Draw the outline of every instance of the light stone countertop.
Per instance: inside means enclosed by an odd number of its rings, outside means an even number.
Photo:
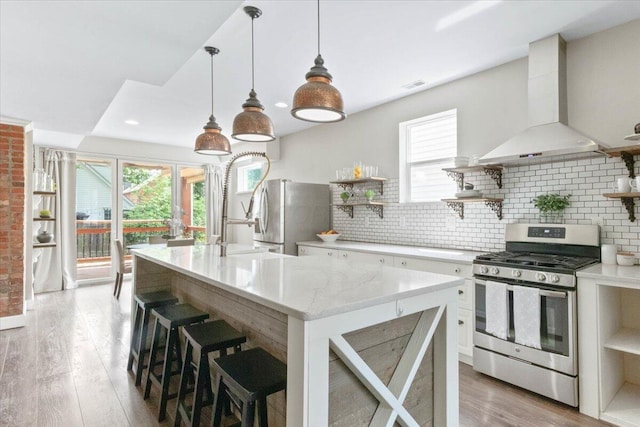
[[[577,278],[585,278],[605,280],[620,282],[624,282],[628,284],[637,285],[640,289],[640,266],[624,266],[604,264],[595,264],[577,272]]]
[[[230,255],[223,258],[218,256],[220,247],[209,245],[180,247],[152,247],[132,251],[135,255],[294,317],[305,320],[316,319],[444,289],[456,287],[464,283],[463,279],[451,276],[372,264],[358,263],[330,258],[290,256],[266,252]]]
[[[346,250],[389,255],[410,257],[437,261],[452,262],[471,264],[475,257],[486,252],[439,248],[434,248],[410,246],[385,244],[339,240],[335,242],[329,243],[318,240],[316,241],[309,241],[297,242],[298,245],[340,250]]]

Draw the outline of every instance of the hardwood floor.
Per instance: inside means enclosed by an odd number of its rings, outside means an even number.
[[[125,281],[119,302],[112,297],[113,284],[85,287],[74,290],[36,295],[36,309],[27,313],[27,327],[0,332],[0,426],[145,426],[172,425],[171,421],[157,423],[155,394],[145,402],[142,397],[142,390],[134,386],[132,377],[126,370],[129,341],[130,315],[130,282]],[[460,363],[460,426],[567,426],[585,427],[609,425],[580,414],[574,409],[474,372],[470,366]]]

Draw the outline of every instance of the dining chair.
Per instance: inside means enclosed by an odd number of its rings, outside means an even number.
[[[118,239],[113,239],[111,242],[111,246],[112,262],[115,267],[116,272],[116,276],[114,286],[114,290],[113,294],[118,300],[119,298],[123,281],[123,277],[126,272],[131,272],[126,269],[124,257],[124,251],[122,241]]]

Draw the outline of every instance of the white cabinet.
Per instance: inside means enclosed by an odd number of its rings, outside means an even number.
[[[398,267],[443,274],[451,275],[465,278],[465,283],[458,288],[459,302],[458,314],[459,336],[459,343],[458,348],[460,355],[460,360],[468,364],[472,364],[473,346],[473,322],[474,318],[473,311],[473,293],[474,289],[472,277],[472,265],[420,259],[407,257],[394,257],[394,266]]]
[[[579,297],[578,312],[579,316],[580,398],[580,411],[589,415],[620,426],[640,426],[640,285],[620,280],[579,279]],[[630,269],[638,267],[619,267]]]
[[[375,264],[392,266],[394,265],[394,261],[392,256],[379,254],[340,250],[338,253],[338,257],[341,259],[372,264]]]
[[[459,360],[472,365],[474,318],[474,286],[472,278],[472,265],[456,262],[436,261],[427,259],[423,259],[368,252],[354,251],[341,249],[339,250],[314,246],[298,245],[298,256],[317,255],[335,257],[348,261],[382,265],[457,276],[465,279],[465,283],[458,288],[459,301],[458,316],[459,338]]]
[[[314,247],[308,246],[298,246],[298,256],[317,256],[319,255],[333,257],[337,257],[338,250],[334,249]]]

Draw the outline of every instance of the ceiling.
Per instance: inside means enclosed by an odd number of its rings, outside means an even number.
[[[255,21],[256,92],[274,123],[277,136],[283,136],[315,125],[292,118],[288,109],[275,108],[276,101],[290,104],[296,88],[301,85],[317,53],[316,1],[122,1],[0,1],[0,115],[33,121],[36,142],[65,147],[76,147],[85,135],[91,135],[191,147],[210,113],[210,58],[202,47],[210,44],[222,50],[215,58],[215,114],[226,135],[230,135],[234,116],[239,113],[251,87],[251,22],[241,8],[247,4],[259,7],[264,15]],[[337,88],[341,91],[348,115],[527,55],[528,43],[559,31],[568,42],[640,17],[640,1],[446,1],[322,0],[321,5],[321,52]],[[427,84],[408,90],[402,86],[421,79]],[[136,120],[138,125],[125,124],[125,120]]]

